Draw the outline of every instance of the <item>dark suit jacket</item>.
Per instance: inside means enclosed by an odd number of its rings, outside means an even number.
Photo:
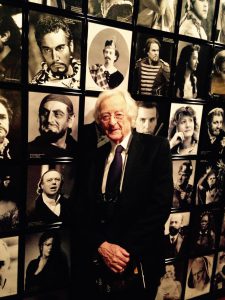
[[[88,182],[88,193],[86,201],[83,198],[83,203],[89,201],[89,207],[90,217],[84,219],[90,221],[88,229],[89,240],[91,243],[89,249],[96,253],[98,248],[102,242],[106,241],[120,245],[133,255],[139,257],[142,261],[146,277],[153,281],[157,281],[164,271],[164,255],[163,250],[164,224],[169,216],[173,192],[173,188],[171,162],[171,156],[168,141],[164,138],[141,134],[135,132],[129,147],[121,194],[117,203],[114,215],[109,224],[103,224],[97,201],[101,192],[101,188],[105,162],[111,148],[110,142],[106,144],[97,150],[95,159],[93,161]],[[88,210],[84,210],[86,215]],[[146,273],[150,273],[148,277]]]

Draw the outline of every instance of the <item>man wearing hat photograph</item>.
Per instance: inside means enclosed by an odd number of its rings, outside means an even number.
[[[103,50],[104,62],[105,60],[104,65],[100,64],[95,64],[90,67],[90,73],[94,82],[104,90],[111,89],[115,88],[121,84],[124,79],[124,77],[122,73],[116,68],[114,64],[118,60],[119,56],[119,52],[116,48],[116,44],[114,40],[113,39],[111,40],[106,40],[104,49]]]
[[[71,135],[71,132],[75,117],[73,105],[70,99],[65,95],[53,94],[49,94],[43,98],[40,104],[39,109],[39,129],[40,135],[35,138],[34,140],[28,143],[28,150],[30,157],[34,157],[34,155],[38,155],[38,157],[74,157],[77,151],[77,143]]]

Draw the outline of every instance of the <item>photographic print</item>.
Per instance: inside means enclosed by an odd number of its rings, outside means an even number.
[[[214,279],[214,288],[215,290],[224,289],[225,287],[225,252],[223,251],[219,251],[221,252],[218,252],[217,260],[217,264]]]
[[[81,50],[81,34],[82,22],[75,19],[70,19],[48,14],[30,11],[29,18],[29,69],[28,71],[29,83],[43,85],[60,87],[74,89],[80,89],[81,64],[80,60]]]
[[[29,94],[29,107],[28,130],[28,152],[30,158],[39,158],[46,157],[51,158],[55,157],[73,158],[77,155],[78,141],[77,143],[78,131],[79,101],[79,97],[77,96],[58,94],[51,94],[31,92]]]
[[[216,28],[216,42],[218,42],[224,44],[225,44],[225,2],[224,0],[220,0],[220,2],[218,16]]]
[[[131,44],[132,32],[127,30],[101,25],[89,22],[88,27],[87,54],[86,79],[86,89],[91,90],[107,90],[117,88],[123,88],[127,89],[128,84],[129,70],[130,58]]]
[[[34,3],[39,4],[46,5],[59,8],[62,9],[66,9],[76,13],[81,13],[82,11],[82,0],[30,0],[28,1]]]
[[[213,48],[215,49],[213,61],[213,68],[211,76],[211,93],[212,95],[216,94],[221,95],[225,95],[225,49],[223,48],[218,48]]]

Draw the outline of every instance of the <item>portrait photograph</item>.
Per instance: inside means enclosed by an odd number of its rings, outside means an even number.
[[[27,197],[26,208],[28,225],[39,225],[52,224],[54,223],[66,225],[70,224],[71,220],[71,213],[73,201],[72,200],[74,190],[75,178],[75,174],[74,165],[70,163],[64,164],[53,164],[49,165],[28,165]]]
[[[225,44],[225,2],[224,0],[220,0],[218,16],[217,20],[216,29],[216,42],[223,44]]]
[[[0,260],[1,264],[0,273],[0,297],[4,297],[13,295],[17,294],[17,290],[18,270],[18,236],[12,236],[10,237],[5,237],[0,239]]]
[[[206,256],[201,256],[189,259],[188,263],[187,276],[186,281],[185,296],[184,294],[185,299],[190,299],[209,293],[211,284],[212,271],[214,258],[214,255],[208,255]]]
[[[76,13],[82,13],[82,0],[29,0],[29,2],[38,4],[45,5],[58,8],[63,9],[69,10]]]
[[[220,235],[219,247],[223,249],[225,249],[225,213],[224,211],[222,222],[221,228]]]
[[[177,7],[177,0],[168,0],[160,1],[154,0],[150,1],[146,0],[140,0],[139,3],[139,8],[137,21],[137,25],[138,25],[158,30],[169,32],[174,32],[175,23]]]
[[[129,72],[132,32],[128,30],[106,26],[90,22],[88,22],[87,54],[86,77],[86,90],[95,90],[99,91],[117,88],[123,89],[121,88],[127,89],[128,85]]]
[[[217,257],[217,263],[214,278],[213,282],[214,284],[214,289],[217,290],[224,289],[225,287],[225,251],[219,251]]]
[[[79,20],[66,18],[45,13],[40,14],[40,12],[30,11],[29,16],[29,45],[28,78],[30,84],[36,84],[49,86],[53,86],[71,89],[80,89],[81,65],[81,48],[82,22]]]
[[[173,167],[173,176],[174,188],[173,197],[172,208],[177,209],[189,209],[192,203],[194,188],[194,180],[196,165],[196,160],[174,160],[172,161]]]
[[[0,82],[4,82],[19,83],[21,82],[21,67],[22,41],[21,43],[22,35],[22,9],[0,4],[0,37],[1,35],[0,41],[1,45],[0,50]]]
[[[211,95],[225,95],[225,49],[221,47],[215,47],[214,49],[213,62],[213,66],[211,76]]]
[[[205,40],[211,40],[212,32],[212,28],[214,15],[215,5],[216,1],[214,0],[209,1],[195,0],[182,0],[182,7],[181,16],[179,24],[179,35],[191,36],[189,37]]]
[[[44,157],[53,158],[53,157],[72,158],[76,157],[78,145],[77,138],[78,140],[78,127],[79,105],[79,96],[58,94],[50,94],[33,92],[29,92],[28,131],[28,153],[30,158],[40,158]]]
[[[68,287],[70,275],[71,263],[70,259],[71,255],[70,248],[70,235],[68,230],[51,229],[41,232],[27,234],[25,238],[25,252],[24,275],[24,290],[26,294],[30,293],[37,294],[43,292],[55,291],[57,289],[61,290],[65,287]]]
[[[133,83],[132,88],[133,92],[142,95],[167,96],[169,95],[170,75],[171,65],[173,46],[173,40],[168,38],[158,37],[151,35],[139,32],[137,36],[135,48],[135,68],[133,74]]]
[[[195,43],[191,43],[183,41],[179,41],[176,62],[176,68],[174,80],[174,96],[180,98],[191,99],[207,99],[209,92],[210,67],[211,58],[211,47],[207,45],[202,45]]]
[[[21,159],[21,141],[22,143],[21,136],[21,92],[13,89],[0,89],[0,115],[4,117],[4,121],[1,125],[0,136],[0,158],[6,161],[11,160],[17,160]]]
[[[100,18],[104,18],[127,23],[132,23],[133,12],[134,0],[88,0],[88,14],[95,17]]]
[[[171,213],[166,223],[165,222],[164,239],[165,258],[169,258],[182,257],[186,254],[187,248],[187,241],[189,229],[190,216],[190,212],[178,212],[174,213]]]
[[[199,135],[201,123],[203,106],[202,105],[194,104],[175,103],[171,103],[170,117],[169,124],[168,133],[168,137],[170,145],[171,153],[174,155],[180,155],[178,156],[187,155],[196,155],[198,150],[199,139]]]

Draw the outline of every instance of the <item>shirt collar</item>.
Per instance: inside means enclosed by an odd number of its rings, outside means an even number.
[[[45,193],[42,193],[43,202],[47,205],[53,205],[51,206],[55,205],[54,206],[58,204],[59,203],[60,193],[55,201],[55,199],[53,199],[49,198]]]
[[[130,142],[132,134],[130,131],[129,133],[122,141],[119,145],[124,146],[122,147],[126,150],[124,151],[127,152],[129,147]],[[110,140],[111,145],[112,149],[112,151],[115,151],[115,149],[118,144],[116,144],[112,141]]]

